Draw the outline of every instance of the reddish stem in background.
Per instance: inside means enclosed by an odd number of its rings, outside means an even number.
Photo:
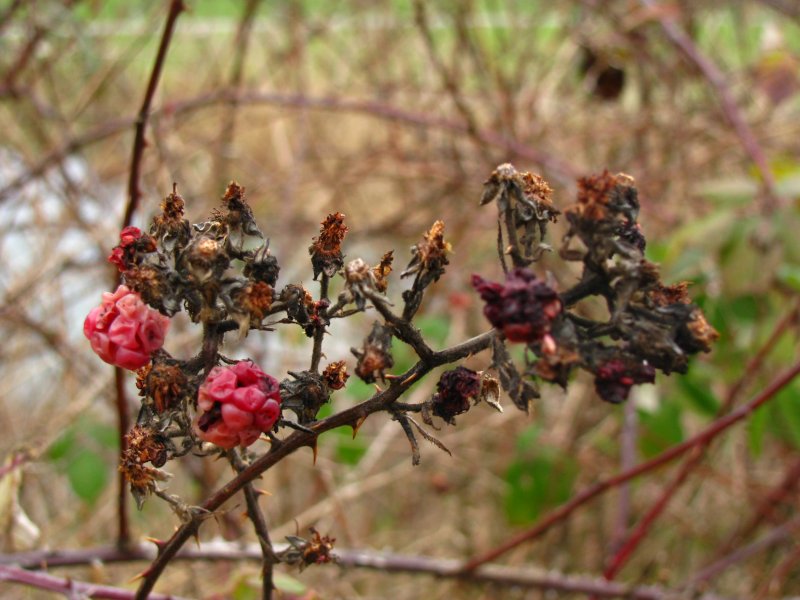
[[[735,131],[744,149],[758,169],[762,179],[761,183],[766,196],[766,207],[769,212],[777,207],[778,199],[775,180],[770,170],[767,158],[748,123],[742,115],[725,77],[715,63],[701,52],[688,34],[678,25],[673,17],[657,15],[656,19],[664,31],[667,37],[699,70],[713,88],[719,100],[723,113]],[[655,12],[657,6],[654,0],[639,0],[640,4]]]
[[[650,529],[693,470],[701,463],[712,440],[709,440],[694,450],[683,464],[678,473],[635,528],[629,534],[610,561],[603,576],[608,580],[612,580],[626,564]],[[796,302],[791,309],[775,326],[768,339],[746,366],[742,375],[728,391],[724,401],[717,414],[718,418],[728,413],[743,388],[761,368],[768,355],[782,336],[797,320],[800,303]]]
[[[131,600],[134,596],[134,591],[93,583],[77,581],[71,578],[61,578],[39,571],[32,571],[12,565],[0,565],[0,581],[19,583],[29,587],[62,594],[70,598],[101,598],[115,600]],[[180,597],[172,595],[151,594],[148,600],[180,600]]]
[[[137,116],[128,187],[128,200],[121,228],[122,229],[131,224],[133,215],[138,206],[141,195],[140,182],[142,160],[146,144],[145,131],[152,103],[172,36],[177,18],[186,7],[181,0],[172,0],[170,6],[161,40],[141,108]],[[115,367],[116,406],[118,420],[120,455],[126,450],[126,434],[130,426],[127,400],[124,383],[124,372],[120,367]],[[117,546],[124,547],[130,544],[130,534],[128,520],[128,495],[124,475],[119,473],[119,488],[117,508],[118,516],[118,527]]]
[[[532,527],[514,536],[496,547],[465,562],[463,572],[471,571],[484,564],[494,560],[524,543],[535,539],[568,517],[578,508],[606,491],[653,470],[673,460],[691,449],[706,443],[739,421],[747,417],[755,410],[770,400],[800,373],[800,361],[780,375],[764,390],[749,403],[714,422],[707,428],[691,438],[669,449],[652,459],[583,490],[566,503],[552,511]]]

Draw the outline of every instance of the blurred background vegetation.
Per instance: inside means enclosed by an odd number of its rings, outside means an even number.
[[[342,211],[350,228],[344,252],[372,264],[393,248],[399,265],[434,219],[442,219],[455,252],[447,275],[431,289],[418,326],[440,348],[487,328],[468,280],[473,271],[497,279],[494,211],[478,206],[483,180],[502,161],[542,174],[554,188],[557,208],[573,203],[576,177],[608,169],[631,174],[639,186],[648,259],[660,263],[665,282],[691,281],[690,293],[722,335],[713,352],[694,361],[687,376],[662,377],[637,391],[628,409],[602,403],[582,376],[566,392],[548,388],[529,419],[509,406],[503,415],[477,408],[440,433],[453,458],[427,447],[420,468],[411,468],[408,444],[396,423],[374,417],[353,440],[349,429],[323,435],[315,467],[309,452],[293,456],[265,475],[259,486],[273,494],[262,502],[276,539],[314,525],[346,547],[390,548],[397,552],[463,558],[502,541],[587,485],[662,451],[712,423],[724,398],[746,372],[740,403],[751,397],[797,357],[796,310],[800,279],[800,10],[794,2],[683,0],[651,6],[649,2],[446,0],[416,6],[408,0],[191,1],[180,18],[151,113],[142,183],[145,195],[134,223],[144,228],[175,181],[194,222],[207,216],[232,178],[246,187],[250,204],[282,267],[279,283],[309,282],[308,245],[326,213]],[[144,93],[166,13],[163,1],[0,1],[0,383],[0,456],[30,456],[23,470],[1,480],[0,505],[5,551],[108,544],[114,527],[117,440],[112,369],[95,358],[80,332],[84,314],[113,283],[113,268],[105,262],[123,220],[134,120]],[[672,501],[620,577],[624,581],[679,587],[727,548],[749,543],[788,520],[799,504],[800,383],[796,383],[717,443]],[[542,539],[508,554],[506,562],[576,573],[600,573],[621,536],[660,496],[675,466],[606,495]],[[277,584],[296,593],[338,598],[448,598],[539,597],[539,592],[504,590],[381,573],[318,568],[282,575]],[[800,594],[800,554],[791,539],[739,562],[712,582],[714,592],[747,598]],[[197,597],[257,598],[257,564],[181,565],[170,568],[160,589]],[[283,329],[230,344],[227,355],[252,357],[277,378],[307,365],[310,342],[298,329]],[[188,457],[172,464],[171,491],[197,503],[231,476],[226,466]],[[348,359],[374,317],[369,315],[333,325],[325,350],[329,360]],[[136,536],[165,537],[176,521],[166,505],[152,500],[132,518]],[[241,501],[202,529],[202,538],[250,539]],[[720,88],[668,35],[661,21],[676,24],[693,42],[696,56],[713,63],[734,106],[721,102]],[[69,570],[74,577],[120,583],[141,569],[130,564]],[[179,316],[165,347],[176,355],[189,356],[199,333]],[[332,410],[368,397],[373,389],[353,379],[334,397]],[[746,122],[772,176],[765,178],[730,117]],[[577,275],[553,254],[537,266],[567,287]],[[396,373],[410,365],[413,355],[395,343]],[[430,394],[437,378],[432,375],[411,394],[418,401]],[[789,490],[762,515],[763,503],[781,485]],[[475,369],[488,367],[488,354],[467,361]],[[751,519],[755,522],[742,539],[731,538]],[[746,365],[763,350],[764,360],[753,370]],[[19,597],[41,597],[16,587]],[[400,294],[395,276],[388,293]]]

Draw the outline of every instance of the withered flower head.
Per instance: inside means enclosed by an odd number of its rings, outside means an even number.
[[[150,231],[161,242],[164,249],[168,252],[184,248],[190,239],[191,229],[188,220],[184,219],[184,200],[177,192],[177,184],[173,183],[173,192],[165,197],[161,204],[161,214],[154,216]]]
[[[608,215],[607,206],[610,200],[611,193],[618,184],[618,179],[607,170],[600,174],[578,178],[578,189],[577,204],[567,211],[573,212],[584,218],[591,220],[604,220]]]
[[[557,293],[543,281],[539,280],[533,272],[525,268],[518,268],[508,272],[505,284],[490,282],[477,275],[473,275],[472,284],[485,302],[484,314],[492,325],[503,333],[509,341],[530,343],[548,341],[551,322],[562,312],[562,304]]]
[[[249,317],[250,321],[260,323],[269,310],[271,306],[273,298],[273,288],[262,280],[245,286],[238,289],[233,299],[237,306],[241,308]]]
[[[257,226],[251,207],[246,201],[245,194],[245,188],[234,181],[231,181],[228,186],[222,199],[223,206],[227,209],[227,214],[223,217],[228,226],[229,231],[259,237],[264,237]]]
[[[294,284],[288,284],[281,292],[279,299],[287,304],[287,316],[302,326],[307,336],[312,337],[316,327],[327,325],[329,321],[325,315],[325,310],[330,303],[325,299],[315,302],[312,296],[303,286]]]
[[[344,276],[347,284],[359,284],[364,282],[370,280],[373,276],[369,266],[361,258],[357,258],[347,264],[344,270]]]
[[[181,398],[189,393],[187,389],[188,380],[179,365],[165,362],[156,358],[152,365],[145,366],[137,371],[137,387],[140,391],[141,396],[152,399],[155,410],[159,414],[179,406]]]
[[[336,539],[328,536],[321,536],[315,528],[311,527],[309,531],[313,534],[309,540],[296,536],[287,536],[286,538],[289,543],[287,548],[278,553],[279,561],[285,564],[296,566],[302,571],[307,567],[314,564],[322,564],[336,561],[336,557],[332,552]]]
[[[325,220],[321,222],[320,235],[312,240],[312,244],[309,248],[315,281],[321,272],[328,277],[333,277],[343,266],[343,256],[341,248],[341,244],[348,230],[344,223],[344,214],[337,212],[327,216]]]
[[[156,481],[165,481],[169,476],[155,468],[163,466],[169,458],[167,444],[162,438],[150,430],[137,425],[125,436],[127,446],[121,455],[119,469],[130,486],[139,508],[141,508],[145,497],[155,490]],[[145,465],[149,461],[153,466]]]
[[[310,423],[314,421],[321,407],[329,401],[330,392],[325,377],[317,373],[310,371],[295,372],[289,371],[290,379],[285,379],[280,382],[280,393],[283,408],[291,410],[297,415],[297,419],[300,424]]]
[[[158,266],[144,264],[130,268],[123,273],[123,282],[131,289],[139,293],[143,301],[150,306],[169,316],[173,315],[180,310],[180,306],[175,287],[169,279],[169,274],[166,268]]]
[[[199,236],[190,243],[184,255],[189,267],[189,273],[196,283],[202,284],[211,279],[217,280],[221,278],[230,261],[222,243],[213,237]]]
[[[355,372],[365,383],[374,383],[377,378],[384,379],[384,371],[391,368],[394,364],[393,358],[391,354],[392,335],[388,328],[376,321],[361,350],[351,349],[352,353],[357,357],[358,361]]]
[[[355,302],[358,309],[363,310],[370,292],[377,293],[378,291],[375,269],[371,269],[368,264],[361,259],[357,258],[347,264],[344,269],[345,289],[340,297],[340,301],[349,302]]]
[[[331,363],[325,368],[322,375],[329,388],[334,390],[338,390],[344,387],[350,375],[347,372],[347,367],[344,360]]]
[[[602,399],[608,402],[616,404],[623,402],[628,398],[632,386],[636,384],[651,383],[655,382],[655,368],[645,361],[632,360],[624,360],[620,358],[614,358],[599,366],[595,371],[595,390]]]
[[[422,241],[411,248],[412,259],[405,271],[400,274],[402,278],[416,273],[420,279],[428,279],[435,282],[444,272],[444,268],[449,262],[446,255],[452,251],[452,245],[444,240],[444,222],[436,221],[425,235]]]
[[[280,268],[276,258],[269,253],[269,249],[267,243],[255,252],[252,256],[245,259],[245,266],[243,272],[244,276],[257,281],[262,281],[274,287],[277,281]]]

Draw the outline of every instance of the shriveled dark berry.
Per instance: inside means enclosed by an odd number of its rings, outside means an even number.
[[[453,422],[454,416],[468,411],[470,407],[470,400],[479,396],[481,389],[481,379],[478,373],[464,367],[460,367],[443,373],[437,385],[437,392],[432,399],[432,413],[449,423]]]
[[[636,384],[651,383],[655,382],[655,368],[646,362],[629,362],[619,359],[613,359],[596,368],[595,375],[595,390],[602,399],[608,402],[616,404],[624,402],[628,397],[632,386]]]
[[[472,284],[486,303],[483,312],[492,325],[503,333],[509,341],[530,343],[539,342],[549,335],[551,322],[562,312],[562,304],[557,293],[544,282],[538,279],[533,272],[525,268],[517,268],[508,273],[505,284],[487,281],[477,275],[473,275]]]

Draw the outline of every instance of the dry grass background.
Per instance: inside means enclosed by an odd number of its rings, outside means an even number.
[[[281,283],[308,279],[307,246],[327,212],[344,211],[351,230],[344,251],[372,263],[392,247],[399,260],[435,218],[444,219],[455,253],[447,276],[434,287],[423,311],[448,325],[442,344],[458,341],[486,327],[467,281],[473,271],[496,277],[494,214],[477,206],[483,181],[496,165],[507,160],[548,178],[561,208],[573,201],[574,177],[607,168],[632,174],[640,185],[644,229],[665,261],[666,279],[695,276],[708,296],[724,294],[730,279],[760,282],[765,259],[731,277],[710,254],[684,258],[689,249],[709,247],[709,230],[689,226],[715,212],[768,229],[776,212],[796,218],[796,170],[780,181],[778,209],[759,190],[756,172],[708,81],[666,38],[656,19],[675,16],[724,74],[742,114],[776,170],[800,157],[798,75],[800,28],[792,7],[766,2],[678,2],[652,10],[637,2],[434,2],[427,7],[429,43],[410,3],[381,1],[205,3],[199,0],[180,18],[151,116],[142,182],[145,195],[135,223],[143,227],[176,181],[194,221],[207,215],[231,178],[245,185],[254,211],[282,266]],[[114,450],[102,441],[114,436],[113,371],[94,356],[80,333],[83,316],[113,279],[105,260],[122,220],[133,127],[165,13],[161,3],[46,2],[5,4],[0,11],[3,82],[0,86],[0,336],[0,456],[29,452],[18,499],[40,536],[13,541],[7,520],[5,551],[109,544],[115,527]],[[354,465],[340,461],[340,438],[328,433],[313,466],[310,452],[300,452],[267,473],[258,486],[273,494],[262,502],[276,540],[312,524],[348,548],[367,547],[443,557],[466,557],[501,542],[515,530],[504,517],[505,471],[515,454],[516,439],[534,424],[541,427],[539,443],[573,456],[579,466],[576,490],[619,470],[623,409],[601,403],[580,377],[566,394],[549,389],[529,419],[509,408],[502,416],[478,407],[440,435],[454,457],[425,446],[422,465],[414,469],[398,425],[381,417],[369,420],[358,435],[367,453]],[[771,437],[758,457],[748,451],[746,430],[732,430],[678,494],[624,572],[621,580],[678,586],[699,569],[796,460],[796,448]],[[511,552],[505,561],[572,573],[601,573],[617,528],[620,493],[614,490],[535,543]],[[572,596],[326,567],[290,574],[323,598],[543,598]],[[713,583],[713,590],[740,598],[798,595],[797,548],[789,544],[743,561]],[[91,424],[78,435],[104,462],[110,481],[93,504],[76,497],[62,461],[48,459],[48,450],[79,419]],[[257,577],[257,564],[178,564],[169,569],[159,589],[194,597],[230,597],[240,580]],[[253,357],[275,376],[306,366],[311,341],[288,329],[230,345],[227,354]],[[169,489],[196,503],[231,477],[227,466],[187,458],[168,466],[176,475]],[[740,350],[739,370],[791,298],[780,286],[758,320],[719,342]],[[605,101],[593,93],[595,72],[580,72],[586,46],[626,71],[620,97]],[[135,536],[167,536],[176,520],[164,504],[152,500],[131,518]],[[324,350],[331,360],[346,359],[371,322],[366,317],[335,326]],[[202,539],[251,537],[240,500],[230,505],[229,516],[203,526]],[[661,471],[633,485],[629,515],[640,516],[661,493],[670,471]],[[94,566],[67,571],[76,578],[122,584],[142,565]],[[186,356],[199,338],[188,322],[179,320],[166,344],[170,352]],[[736,375],[704,357],[713,379],[709,392],[721,397]],[[668,403],[677,392],[674,383],[663,380],[638,400]],[[770,56],[778,56],[777,86],[788,94],[778,102],[766,82]],[[2,584],[4,597],[36,598],[45,593]],[[335,396],[335,406],[349,405],[365,390],[356,385]],[[689,411],[682,417],[686,432],[698,431],[709,420]],[[570,276],[553,256],[541,264],[567,282]],[[417,400],[430,393],[436,378],[429,378],[412,392]],[[782,364],[778,358],[759,375],[766,379]],[[468,364],[483,369],[490,358],[476,355]],[[711,201],[723,183],[727,201]],[[790,263],[798,248],[779,248]],[[795,492],[781,512],[798,506]],[[255,5],[253,21],[240,16]]]

